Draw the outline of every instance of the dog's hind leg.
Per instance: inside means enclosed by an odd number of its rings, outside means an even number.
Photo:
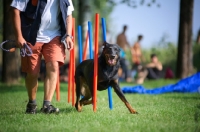
[[[87,102],[91,102],[88,100],[91,98],[91,94],[85,79],[83,78],[85,77],[79,76],[77,80],[76,78],[77,85],[76,83],[76,92],[77,98],[75,106],[77,110],[77,111],[81,112],[82,108],[83,105],[90,104]],[[82,96],[82,98],[80,101],[80,96]]]
[[[80,102],[79,99],[80,101],[81,91],[82,83],[81,82],[82,78],[81,80],[82,77],[80,76],[76,77],[78,76],[75,76],[76,86],[76,101],[75,106],[76,110],[80,112],[82,108],[81,107]]]
[[[82,93],[83,97],[80,101],[80,104],[83,105],[87,105],[92,104],[92,100],[88,100],[92,97],[91,94],[90,90],[87,84],[85,83],[83,83],[83,86],[81,90],[81,95]],[[84,81],[83,80],[83,82],[84,82]]]
[[[83,105],[89,105],[93,103],[93,102],[92,98],[91,100],[87,100],[83,101]]]

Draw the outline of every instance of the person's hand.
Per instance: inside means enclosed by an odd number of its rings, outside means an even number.
[[[16,46],[16,47],[20,48],[24,47],[23,46],[26,42],[26,40],[22,37],[18,37],[16,41],[17,41]]]
[[[68,50],[72,50],[74,46],[74,44],[72,40],[72,38],[68,37],[66,37],[66,41],[67,47]]]

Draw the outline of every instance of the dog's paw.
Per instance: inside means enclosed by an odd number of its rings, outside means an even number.
[[[139,114],[137,111],[133,114]]]
[[[139,114],[136,110],[135,112],[131,112],[131,114]]]
[[[76,110],[79,112],[83,111],[82,110],[82,105],[81,107],[80,103],[76,103],[75,106]]]
[[[138,112],[132,109],[131,111],[130,109],[130,113],[133,114],[140,114]]]

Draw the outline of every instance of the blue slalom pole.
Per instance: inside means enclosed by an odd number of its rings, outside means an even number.
[[[92,24],[89,20],[88,23],[88,29],[89,35],[88,33],[89,37],[89,51],[90,59],[93,59],[93,49],[92,51],[93,47],[92,49],[93,45],[93,41],[92,30]]]
[[[109,103],[109,107],[111,111],[113,109],[112,98],[112,91],[111,87],[108,87],[108,93]],[[100,19],[102,20],[102,26],[103,36],[103,40],[106,41],[106,23],[105,18]]]
[[[78,39],[79,53],[79,63],[83,62],[82,61],[83,52],[82,43],[82,29],[80,25],[78,27]],[[81,96],[82,99],[84,96]]]
[[[83,52],[82,45],[82,29],[80,25],[78,27],[78,38],[79,52],[79,60],[80,64],[82,61],[82,56]]]

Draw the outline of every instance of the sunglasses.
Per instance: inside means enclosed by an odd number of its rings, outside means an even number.
[[[12,40],[7,40],[5,41],[0,44],[0,48],[4,51],[9,52],[14,52],[16,49],[17,48],[16,45],[12,44],[16,42]],[[27,55],[27,56],[31,56],[32,55],[32,51],[30,47],[25,43],[21,49],[20,50],[20,54],[23,58],[24,57]],[[10,45],[10,48],[4,48],[4,44],[8,43],[9,42],[13,43]]]

